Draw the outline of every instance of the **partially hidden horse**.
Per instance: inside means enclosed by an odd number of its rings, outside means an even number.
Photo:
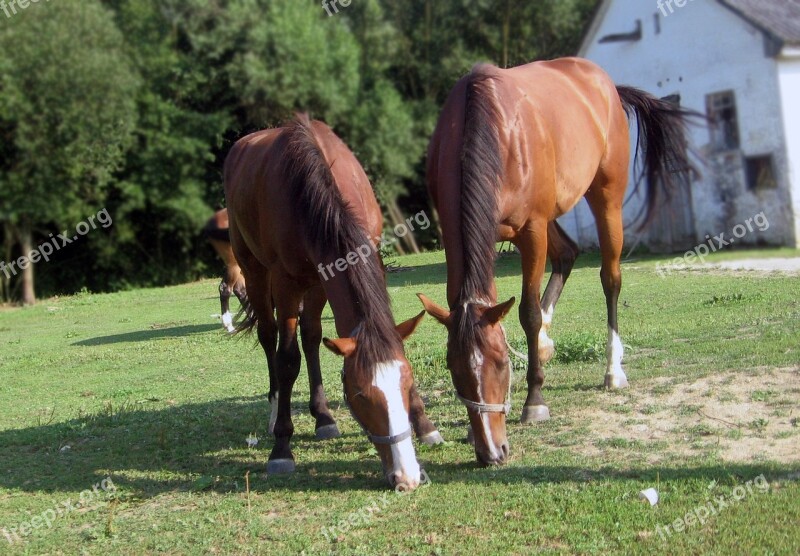
[[[382,231],[382,215],[367,177],[351,151],[326,124],[301,115],[283,127],[253,133],[236,142],[225,162],[224,177],[232,247],[246,278],[247,293],[252,311],[247,320],[249,327],[257,326],[258,337],[267,357],[270,382],[269,399],[277,411],[274,427],[275,442],[267,466],[267,473],[293,472],[295,467],[290,441],[294,431],[291,415],[291,393],[301,365],[296,331],[299,324],[312,394],[310,407],[319,435],[336,428],[322,385],[319,355],[320,342],[344,359],[342,374],[344,396],[352,413],[378,451],[388,483],[413,488],[419,484],[421,473],[411,438],[410,420],[418,437],[426,443],[441,443],[441,436],[425,414],[401,341],[415,330],[425,311],[395,327],[382,265],[375,243]],[[327,301],[331,303],[338,339],[322,339],[321,313]]]
[[[247,300],[245,282],[242,272],[232,250],[229,232],[229,221],[227,208],[216,211],[203,228],[204,234],[217,254],[222,260],[225,266],[225,270],[219,286],[219,291],[221,311],[221,318],[223,327],[232,334],[235,330],[233,323],[233,316],[230,310],[230,295],[235,295],[246,312]]]
[[[622,366],[623,345],[618,332],[617,306],[621,285],[620,259],[623,242],[623,201],[628,183],[630,152],[628,116],[638,118],[638,145],[642,150],[646,221],[650,219],[658,199],[675,185],[680,173],[690,168],[684,135],[689,112],[637,89],[615,85],[605,71],[586,59],[566,58],[503,69],[480,64],[456,84],[444,106],[428,149],[427,174],[429,194],[440,215],[447,266],[447,310],[420,294],[424,308],[448,329],[447,360],[458,398],[467,406],[477,460],[485,465],[506,462],[509,449],[505,425],[510,406],[510,373],[507,342],[501,321],[514,305],[515,298],[498,304],[494,280],[495,241],[510,241],[520,250],[522,271],[522,297],[518,314],[528,342],[527,395],[521,417],[523,424],[549,419],[549,410],[541,393],[544,380],[543,364],[553,356],[553,343],[547,334],[555,306],[579,250],[554,220],[586,198],[595,218],[602,258],[600,276],[606,299],[608,332],[605,387],[622,389],[629,384]],[[547,256],[551,258],[553,271],[542,301],[540,293]]]

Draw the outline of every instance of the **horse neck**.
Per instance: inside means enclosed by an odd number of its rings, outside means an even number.
[[[331,306],[337,333],[339,337],[350,337],[363,318],[357,311],[357,302],[345,271],[340,273],[334,269],[334,274],[322,279],[322,285]],[[333,263],[336,259],[335,257],[323,262],[323,266]]]
[[[479,302],[486,304],[496,304],[497,296],[494,281],[486,286],[484,290],[467,290],[465,286],[466,280],[466,270],[464,256],[464,247],[461,241],[460,229],[456,228],[454,233],[448,238],[447,230],[443,229],[446,258],[447,278],[447,300],[451,310],[458,306],[468,302],[472,303]]]

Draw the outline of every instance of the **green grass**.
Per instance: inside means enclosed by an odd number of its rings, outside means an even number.
[[[334,554],[723,553],[795,554],[800,553],[798,463],[752,457],[731,464],[712,447],[718,434],[732,442],[763,433],[770,420],[745,420],[739,429],[712,422],[686,429],[683,439],[629,438],[620,430],[595,438],[589,411],[605,408],[631,427],[650,414],[696,418],[696,406],[677,407],[664,401],[677,389],[704,377],[727,373],[751,377],[768,376],[774,369],[797,368],[800,310],[798,277],[749,273],[674,272],[661,279],[655,273],[656,257],[646,257],[624,264],[619,317],[631,390],[612,394],[602,392],[605,309],[596,255],[583,255],[569,280],[551,328],[558,356],[547,367],[545,395],[554,418],[534,427],[517,423],[525,393],[524,372],[517,371],[509,430],[513,458],[502,468],[478,469],[471,446],[464,444],[466,412],[454,399],[445,360],[445,330],[428,317],[405,347],[430,415],[448,441],[444,446],[417,450],[432,483],[403,496],[384,487],[377,455],[343,406],[339,376],[342,362],[323,349],[324,377],[333,412],[344,435],[332,441],[316,442],[308,410],[308,384],[303,371],[294,395],[297,472],[288,478],[263,474],[271,442],[267,434],[266,366],[253,338],[228,338],[210,314],[219,312],[215,279],[168,288],[99,295],[87,293],[44,301],[30,308],[0,311],[0,553],[71,554],[219,553]],[[418,290],[443,304],[445,296],[443,253],[396,258],[407,271],[388,275],[397,321],[419,313]],[[754,491],[707,520],[663,538],[656,532],[719,495],[730,499],[735,488],[762,474],[771,485],[767,492]],[[10,546],[1,529],[15,527],[72,500],[108,476],[117,487],[113,495],[101,492]],[[501,300],[520,293],[519,258],[511,256],[499,259],[497,287]],[[782,399],[797,400],[796,393],[754,385],[746,402],[777,404]],[[518,348],[525,342],[514,310],[506,321],[509,339]],[[657,486],[662,500],[653,508],[637,499],[640,490]],[[692,457],[679,450],[683,443],[704,443]],[[335,334],[329,312],[323,321],[327,335]],[[245,442],[250,434],[261,439],[255,448]]]

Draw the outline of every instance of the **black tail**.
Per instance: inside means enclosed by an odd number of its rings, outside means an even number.
[[[686,136],[688,122],[693,119],[706,119],[703,115],[657,98],[642,90],[625,86],[617,86],[617,90],[623,106],[629,117],[635,115],[637,119],[638,137],[635,158],[635,167],[639,167],[638,158],[641,153],[645,157],[640,172],[635,181],[635,190],[639,187],[642,181],[646,179],[644,218],[639,229],[643,228],[652,220],[659,196],[663,193],[666,201],[670,199],[672,191],[679,186],[681,182],[699,173],[690,160]]]

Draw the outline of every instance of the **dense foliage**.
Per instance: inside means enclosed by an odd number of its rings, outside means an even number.
[[[370,174],[389,224],[427,206],[424,190],[424,152],[441,104],[452,85],[479,60],[506,66],[573,53],[596,1],[456,0],[354,0],[347,8],[329,0],[327,10],[318,0],[83,0],[33,4],[8,18],[0,15],[0,182],[0,260],[9,262],[106,207],[114,226],[95,230],[53,254],[49,263],[35,265],[39,293],[73,292],[82,288],[101,290],[180,282],[216,272],[218,264],[198,231],[215,207],[222,205],[221,168],[226,152],[237,138],[256,129],[279,124],[299,109],[328,122],[347,141]],[[25,279],[0,272],[0,298],[32,298],[33,266]],[[415,237],[423,247],[434,241],[433,235]],[[412,240],[398,248],[417,249]]]

